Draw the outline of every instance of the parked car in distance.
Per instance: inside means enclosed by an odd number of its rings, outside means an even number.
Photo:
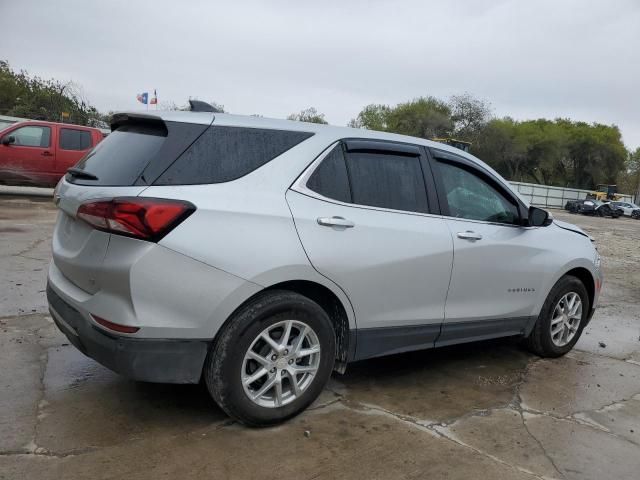
[[[611,202],[613,206],[622,211],[623,215],[628,216],[634,218],[640,218],[640,207],[632,202],[614,201],[616,202]]]
[[[613,208],[610,202],[603,202],[596,199],[587,199],[583,200],[576,200],[568,201],[565,205],[565,209],[572,213],[578,213],[586,215],[606,216],[608,217],[617,218],[622,215],[622,210],[615,208]]]
[[[55,186],[68,169],[74,165],[105,137],[99,129],[74,125],[40,121],[26,121],[13,124],[0,131],[0,184],[48,187]]]
[[[574,346],[595,310],[603,280],[599,256],[590,237],[577,226],[554,220],[546,211],[528,205],[501,176],[477,158],[456,148],[423,139],[373,131],[201,111],[196,111],[113,115],[112,133],[59,182],[55,197],[59,211],[53,241],[47,293],[52,318],[74,346],[111,369],[135,380],[195,384],[203,379],[212,397],[230,416],[250,426],[278,424],[302,411],[319,395],[333,370],[344,372],[347,363],[390,354],[508,336],[520,336],[530,350],[544,357],[561,357]]]

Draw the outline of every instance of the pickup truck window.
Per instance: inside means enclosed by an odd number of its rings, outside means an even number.
[[[91,134],[89,131],[65,128],[61,128],[60,132],[59,147],[65,150],[73,150],[80,151],[89,149],[92,145]]]
[[[15,141],[14,145],[18,146],[39,147],[44,148],[49,147],[50,143],[51,131],[50,127],[38,126],[23,126],[9,133],[9,135],[14,137]]]

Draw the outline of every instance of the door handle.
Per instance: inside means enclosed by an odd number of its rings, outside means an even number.
[[[458,238],[468,240],[474,241],[476,240],[480,240],[483,238],[481,234],[471,231],[466,231],[464,232],[458,232],[457,235]]]
[[[52,153],[48,151],[46,151],[42,152],[42,155],[45,156],[50,156],[54,155]]]
[[[317,223],[322,226],[338,227],[345,228],[352,228],[356,225],[354,222],[338,216],[334,216],[332,217],[321,217],[317,218]]]

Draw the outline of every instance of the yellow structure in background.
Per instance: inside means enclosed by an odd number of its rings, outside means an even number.
[[[472,145],[471,142],[468,142],[451,138],[434,138],[431,140],[449,145],[469,153],[470,146]]]

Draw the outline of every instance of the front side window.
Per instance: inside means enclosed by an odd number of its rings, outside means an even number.
[[[89,131],[72,129],[65,128],[61,128],[60,131],[59,148],[66,150],[73,150],[80,151],[89,149],[91,146],[91,134]]]
[[[356,151],[347,153],[347,166],[351,183],[352,200],[354,204],[415,212],[428,213],[428,206],[426,189],[419,157],[392,153],[381,153],[365,151]]]
[[[458,218],[509,224],[516,224],[519,219],[517,206],[506,198],[503,194],[479,176],[461,167],[446,162],[438,162],[439,169],[443,185],[450,216]]]
[[[14,145],[18,146],[39,147],[44,148],[49,147],[51,134],[51,130],[49,127],[37,126],[23,126],[9,133],[9,135],[14,137],[15,139]]]

